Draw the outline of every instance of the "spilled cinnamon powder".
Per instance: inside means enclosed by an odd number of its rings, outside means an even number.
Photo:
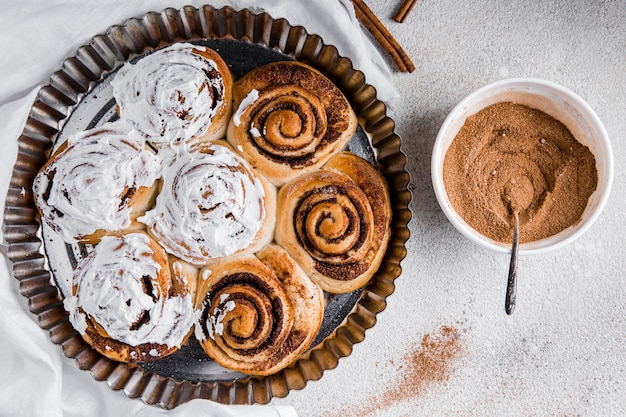
[[[425,396],[430,388],[437,384],[445,383],[453,371],[453,364],[462,352],[462,346],[459,337],[458,329],[448,326],[442,326],[436,333],[424,335],[420,344],[415,343],[401,360],[396,379],[386,390],[357,405],[348,405],[338,411],[337,417],[350,415],[364,417],[375,415],[378,411],[386,409],[399,402]],[[389,360],[392,365],[395,361]]]

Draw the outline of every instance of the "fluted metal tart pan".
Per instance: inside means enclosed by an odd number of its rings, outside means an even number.
[[[268,403],[273,397],[283,397],[291,391],[304,388],[308,381],[320,379],[325,371],[336,367],[340,358],[350,355],[353,345],[364,340],[366,330],[375,325],[376,315],[386,307],[386,299],[394,292],[394,280],[401,275],[401,261],[406,255],[405,244],[409,237],[410,203],[409,176],[405,169],[406,157],[401,151],[401,139],[394,132],[395,123],[387,114],[386,106],[378,100],[375,88],[367,84],[363,73],[353,68],[351,60],[339,55],[337,49],[300,26],[293,26],[284,19],[275,19],[265,13],[256,14],[246,9],[237,11],[229,7],[217,9],[207,5],[199,8],[189,6],[148,13],[141,17],[128,19],[124,24],[112,27],[104,34],[98,35],[68,58],[39,91],[18,141],[18,155],[7,196],[4,217],[4,233],[13,276],[18,280],[21,294],[28,299],[29,310],[37,317],[39,326],[47,331],[52,342],[59,345],[67,357],[74,358],[78,367],[89,371],[96,380],[104,380],[113,390],[123,390],[128,396],[169,409],[195,398],[209,399],[226,404]],[[251,377],[229,371],[209,360],[196,343],[190,343],[172,356],[147,365],[131,365],[110,360],[92,349],[72,327],[62,304],[63,295],[77,259],[86,254],[85,247],[61,243],[50,230],[40,224],[32,195],[32,181],[53,147],[74,131],[97,125],[116,116],[108,80],[123,63],[163,46],[182,41],[201,43],[218,50],[229,65],[236,79],[254,67],[276,60],[295,59],[315,67],[339,86],[355,109],[361,123],[358,133],[350,141],[348,148],[379,166],[389,184],[393,211],[391,240],[381,267],[366,287],[345,295],[334,296],[328,295],[324,321],[312,348],[289,367],[269,377]]]

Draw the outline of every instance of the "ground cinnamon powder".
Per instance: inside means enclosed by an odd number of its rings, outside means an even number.
[[[336,417],[353,416],[367,417],[375,415],[378,411],[386,409],[399,402],[416,398],[426,395],[428,389],[435,384],[447,381],[453,369],[452,364],[463,352],[458,329],[450,326],[442,326],[437,332],[424,335],[420,343],[412,346],[405,356],[400,359],[396,381],[384,391],[379,393],[367,401],[354,405],[347,405],[338,411]],[[389,362],[395,365],[394,361]]]
[[[489,106],[468,118],[446,153],[443,170],[444,184],[453,208],[472,227],[485,236],[502,243],[510,243],[513,232],[513,211],[519,211],[521,224],[520,241],[525,242],[539,240],[557,233],[579,222],[585,209],[589,198],[597,186],[597,173],[594,156],[587,147],[578,142],[564,124],[544,112],[522,105],[509,102],[504,102]]]

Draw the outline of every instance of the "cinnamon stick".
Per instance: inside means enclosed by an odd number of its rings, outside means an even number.
[[[403,23],[407,17],[408,15],[415,5],[417,0],[405,0],[396,14],[394,18],[395,21],[399,23]]]
[[[383,24],[376,16],[371,9],[367,6],[363,0],[351,0],[355,8],[356,16],[361,23],[373,36],[376,40],[390,56],[392,60],[401,71],[413,72],[415,67],[411,60],[403,49]]]

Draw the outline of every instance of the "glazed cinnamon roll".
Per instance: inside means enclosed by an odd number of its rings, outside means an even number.
[[[198,271],[174,259],[170,260],[164,250],[144,233],[130,233],[120,236],[105,236],[79,264],[73,278],[71,296],[65,298],[64,305],[69,314],[70,321],[86,342],[103,355],[114,360],[133,363],[157,360],[176,351],[190,336],[194,322],[193,303]]]
[[[186,43],[177,43],[147,55],[135,63],[126,63],[115,76],[111,83],[121,119],[129,120],[142,132],[147,136],[149,141],[159,148],[183,142],[218,139],[223,137],[231,114],[232,100],[232,77],[227,65],[216,51],[203,46]]]
[[[134,220],[145,212],[152,203],[159,177],[159,163],[153,152],[147,149],[145,143],[133,129],[124,123],[115,122],[72,135],[51,157],[38,173],[33,184],[35,202],[43,221],[67,241],[77,241],[95,243],[106,233],[128,229],[136,224]]]
[[[383,176],[367,161],[351,153],[341,152],[331,158],[322,170],[300,176],[283,186],[278,193],[278,203],[282,213],[277,220],[275,238],[277,243],[285,248],[311,278],[325,290],[332,293],[343,293],[352,291],[366,284],[377,270],[385,253],[390,234],[391,207],[387,186]]]
[[[317,334],[323,318],[324,302],[322,290],[310,280],[302,270],[281,247],[271,244],[260,251],[255,255],[245,255],[234,257],[209,265],[200,272],[198,291],[195,306],[198,311],[195,334],[205,352],[214,360],[226,368],[252,375],[269,375],[281,370],[297,359],[309,346]]]
[[[162,188],[157,198],[155,207],[138,220],[148,226],[148,232],[170,253],[192,264],[203,265],[216,258],[244,252],[254,252],[272,241],[275,222],[276,190],[266,179],[255,173],[241,157],[233,152],[225,142],[214,142],[194,147],[188,152],[180,152],[164,173]]]
[[[228,127],[227,138],[234,148],[243,154],[251,164],[278,187],[299,174],[318,169],[337,151],[342,148],[354,133],[358,124],[356,115],[346,98],[335,84],[313,68],[302,63],[289,61],[268,64],[249,72],[233,85],[234,113]]]

